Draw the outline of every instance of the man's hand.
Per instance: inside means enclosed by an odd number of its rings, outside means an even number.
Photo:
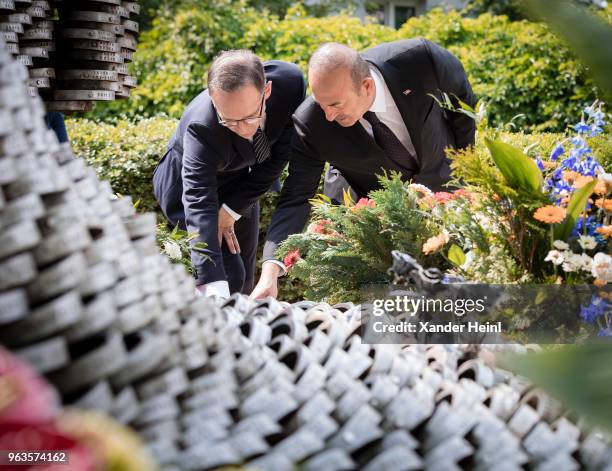
[[[235,234],[234,229],[235,220],[222,206],[219,211],[218,222],[218,234],[219,242],[220,246],[224,239],[229,249],[232,254],[240,253],[240,247]]]
[[[252,292],[249,297],[251,299],[262,299],[269,296],[275,298],[278,296],[278,285],[277,278],[281,275],[282,271],[281,267],[280,267],[274,263],[264,263],[262,266],[262,272],[259,281]]]

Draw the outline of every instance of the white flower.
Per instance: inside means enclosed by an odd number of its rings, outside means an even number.
[[[171,259],[176,260],[180,260],[182,259],[182,255],[180,247],[176,242],[170,241],[169,240],[164,242],[164,251]]]
[[[593,258],[591,273],[592,273],[593,277],[603,280],[607,283],[612,282],[612,257],[602,252],[598,252]]]
[[[555,265],[561,265],[564,261],[564,257],[563,253],[562,253],[557,250],[550,250],[545,259],[545,261],[547,261],[551,262]]]
[[[486,107],[484,103],[485,102],[480,102],[477,112],[477,122],[479,122],[483,120],[485,118],[486,114]]]
[[[597,242],[595,238],[591,236],[585,235],[581,235],[579,238],[579,243],[583,250],[591,250],[596,248],[597,244]]]
[[[416,192],[421,194],[421,195],[426,197],[433,196],[433,192],[427,187],[425,185],[413,183],[408,185],[408,189],[411,189],[416,191]]]
[[[465,255],[466,255],[464,264],[463,264],[459,267],[463,270],[467,270],[473,264],[475,259],[475,255],[473,250],[469,250]]]
[[[581,266],[580,268],[582,271],[591,272],[592,268],[593,260],[591,257],[584,253],[580,255],[581,261]]]
[[[566,243],[566,242],[559,240],[555,240],[553,243],[554,248],[558,250],[563,251],[569,250],[569,244]]]
[[[565,272],[573,272],[577,271],[581,268],[583,264],[582,257],[576,253],[566,252],[564,259],[564,262],[562,267]]]

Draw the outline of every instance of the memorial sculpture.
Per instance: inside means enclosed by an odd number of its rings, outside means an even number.
[[[193,280],[180,265],[173,265],[155,246],[155,214],[137,214],[129,197],[115,198],[108,183],[98,179],[93,169],[58,141],[42,120],[45,112],[41,99],[28,93],[28,73],[0,40],[0,343],[41,372],[58,390],[65,405],[102,410],[137,431],[163,469],[197,470],[235,464],[263,470],[305,469],[320,470],[353,469],[510,470],[611,469],[612,448],[606,436],[570,419],[562,406],[525,380],[495,366],[484,354],[468,345],[366,345],[360,339],[360,307],[349,303],[333,305],[304,301],[291,304],[270,299],[256,302],[237,294],[226,300],[197,296]]]

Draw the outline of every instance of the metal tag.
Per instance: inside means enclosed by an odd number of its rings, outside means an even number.
[[[139,31],[139,25],[136,21],[128,20],[123,20],[122,22],[122,26],[124,27],[126,31],[130,31],[136,33],[140,32]]]
[[[0,235],[0,259],[10,255],[16,254],[23,251],[31,249],[37,245],[40,242],[41,238],[38,228],[34,222],[30,220],[26,220],[18,223],[9,228],[5,228]]]
[[[25,66],[30,67],[34,64],[31,57],[27,55],[20,54],[15,57],[16,61]],[[29,92],[27,93],[31,96],[32,96]]]
[[[51,86],[49,78],[33,78],[28,81],[29,85],[38,88],[50,88]]]
[[[29,305],[26,291],[22,289],[15,289],[10,291],[0,292],[0,325],[4,325],[21,319],[29,313]]]
[[[7,43],[17,43],[18,41],[18,37],[17,33],[8,31],[4,31],[0,32],[0,38],[1,38]],[[5,64],[4,67],[10,66],[9,64]]]
[[[132,14],[138,15],[140,12],[140,6],[137,2],[133,1],[122,1],[122,6],[125,8]]]
[[[53,96],[55,100],[78,100],[76,101],[85,100],[112,101],[115,97],[115,92],[100,90],[53,90]]]
[[[46,13],[45,9],[40,6],[36,5],[33,4],[32,6],[28,7],[24,10],[31,18],[46,18]],[[49,9],[48,7],[47,10]]]
[[[33,258],[30,254],[26,253],[15,256],[0,262],[0,290],[5,290],[26,284],[34,279],[37,273],[36,267]]]
[[[81,318],[64,333],[64,337],[70,342],[78,341],[90,336],[98,333],[109,327],[116,320],[116,311],[113,298],[110,293],[101,293],[83,306]]]
[[[75,406],[81,408],[101,410],[105,412],[110,413],[114,400],[113,394],[107,381],[101,381],[94,386],[88,391],[77,399],[73,404]]]
[[[64,366],[69,362],[69,358],[67,346],[65,340],[60,337],[55,337],[19,350],[15,351],[16,355],[27,362],[35,368],[39,373],[43,374],[48,373]]]
[[[98,51],[115,53],[119,53],[121,50],[120,44],[115,42],[100,41],[83,39],[79,39],[71,41],[70,46],[76,49],[81,49]]]
[[[134,51],[135,51],[137,46],[137,43],[136,39],[131,36],[127,35],[122,37],[118,38],[118,43],[121,48],[128,49]]]
[[[29,70],[30,76],[32,78],[48,78],[50,79],[55,78],[55,69],[51,68],[33,68]]]
[[[106,62],[118,63],[119,64],[123,63],[123,58],[120,53],[106,52],[102,52],[86,50],[78,50],[76,49],[68,51],[68,56],[74,59],[81,60],[95,61]]]
[[[44,103],[48,111],[91,111],[95,104],[89,101],[81,101],[70,100],[66,101],[49,101]]]
[[[91,80],[114,81],[118,81],[118,75],[116,71],[102,70],[88,70],[71,69],[67,70],[59,70],[57,74],[59,79],[70,80]]]
[[[60,31],[63,38],[86,39],[99,40],[103,41],[114,42],[116,38],[116,34],[112,32],[104,31],[96,29],[80,28],[65,28]]]
[[[95,22],[88,22],[82,21],[84,22],[78,22],[78,26],[83,28],[100,30],[111,33],[115,35],[123,35],[125,31],[124,27],[120,24],[116,24]]]
[[[113,24],[117,25],[121,24],[120,17],[116,15],[111,14],[102,12],[88,11],[68,11],[65,17],[69,20],[83,22],[91,22]]]
[[[26,25],[32,25],[32,20],[31,16],[26,13],[10,13],[12,14],[2,15],[0,13],[0,21],[7,23],[20,23]]]
[[[15,5],[13,0],[0,0],[0,9],[9,10],[15,10]]]

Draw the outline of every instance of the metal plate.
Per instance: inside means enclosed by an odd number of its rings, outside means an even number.
[[[32,58],[29,56],[20,54],[15,57],[16,60],[21,64],[28,67],[32,66],[33,64]],[[32,96],[29,91],[28,92],[29,95]]]
[[[121,25],[121,18],[117,15],[102,12],[90,11],[73,11],[68,10],[64,16],[63,14],[63,19],[67,19],[72,21],[85,22],[90,22],[112,24]]]
[[[89,70],[71,69],[66,70],[59,70],[57,73],[59,79],[72,80],[70,79],[79,80],[90,80],[113,81],[118,81],[118,75],[116,71],[106,70]]]
[[[17,33],[13,32],[6,31],[2,31],[1,33],[0,31],[0,38],[2,38],[5,42],[10,43],[17,43],[18,41],[18,37]],[[9,64],[5,64],[5,66],[10,66]]]
[[[48,52],[55,52],[55,42],[46,40],[30,40],[26,42],[22,41],[22,45],[23,44],[28,47],[39,47],[44,49]]]
[[[124,27],[126,32],[130,31],[134,33],[138,33],[139,31],[139,25],[136,21],[128,20],[123,20],[121,23],[123,27]]]
[[[24,11],[26,13],[32,18],[46,18],[47,13],[43,7],[36,5],[33,4],[32,6],[26,8]],[[47,6],[48,7],[48,3]]]
[[[141,9],[140,5],[136,2],[130,1],[122,1],[122,6],[125,8],[132,14],[138,15],[139,14]]]
[[[0,292],[0,325],[4,325],[16,321],[25,317],[29,311],[28,298],[25,290],[21,289],[16,289],[4,292]]]
[[[55,100],[80,101],[90,100],[103,101],[112,101],[115,97],[115,92],[100,90],[53,90],[53,96]]]
[[[86,304],[83,307],[80,319],[65,332],[64,336],[69,342],[73,342],[81,340],[87,337],[101,332],[109,327],[116,320],[116,311],[114,301],[112,294],[107,292],[99,294]]]
[[[11,23],[20,23],[24,25],[32,25],[32,19],[30,15],[26,13],[16,12],[18,13],[4,14],[0,14],[0,22]]]
[[[82,254],[77,252],[69,257],[41,271],[39,276],[36,281],[28,286],[28,293],[33,300],[40,300],[47,299],[76,287],[82,278],[85,271],[85,263]]]
[[[122,48],[120,52],[121,57],[123,58],[124,62],[132,62],[133,55],[133,51],[130,51],[132,50]]]
[[[18,44],[14,43],[7,43],[5,46],[6,50],[10,53],[15,55],[19,54],[19,48]]]
[[[109,413],[113,405],[115,399],[107,381],[101,381],[94,386],[88,391],[71,404],[77,407],[87,409],[97,409]]]
[[[120,64],[124,62],[121,53],[105,52],[86,50],[75,50],[77,49],[68,51],[67,56],[73,59],[77,60],[81,60],[103,62],[108,62]]]
[[[58,82],[58,88],[74,90],[84,89],[85,90],[104,90],[116,92],[122,90],[122,85],[115,81],[89,80],[62,80]]]
[[[20,49],[21,54],[28,55],[33,58],[39,58],[48,59],[49,55],[47,50],[41,47],[37,47],[21,46]]]
[[[36,0],[32,1],[32,6],[41,8],[45,10],[49,10],[52,8],[51,7],[48,1],[44,0]]]
[[[121,48],[128,49],[132,51],[135,51],[137,46],[137,40],[131,36],[126,35],[122,37],[118,38],[118,43]]]
[[[78,22],[78,26],[83,28],[94,29],[103,31],[111,33],[117,35],[123,35],[125,31],[124,27],[119,24],[114,24],[94,22]]]
[[[117,42],[99,41],[93,40],[81,39],[71,41],[67,46],[72,48],[98,51],[116,53],[120,52],[121,50],[120,44]]]
[[[16,254],[25,250],[31,249],[40,242],[40,234],[36,224],[32,221],[27,220],[18,223],[11,227],[4,229],[0,235],[0,259],[10,255]]]
[[[15,10],[15,5],[13,1],[14,0],[0,0],[0,10]]]
[[[94,384],[109,375],[117,371],[125,364],[126,358],[126,353],[124,344],[121,335],[115,333],[110,335],[106,342],[101,346],[72,361],[69,366],[50,375],[49,379],[58,387],[63,394],[73,392],[83,387]]]
[[[24,29],[22,24],[20,23],[16,23],[0,22],[0,31],[13,32],[13,33],[22,34],[24,33]]]
[[[29,73],[31,78],[46,78],[50,79],[55,78],[55,69],[53,68],[33,68],[28,71],[30,72]]]
[[[116,34],[112,32],[104,31],[96,29],[78,28],[65,28],[60,31],[62,37],[66,38],[83,39],[88,39],[112,42],[114,42],[116,38]]]
[[[28,81],[29,86],[32,86],[38,88],[50,88],[51,86],[50,79],[48,78],[33,78]]]
[[[19,350],[15,351],[16,355],[27,362],[32,366],[40,373],[48,373],[64,366],[69,362],[68,350],[64,339],[60,337],[56,337],[30,346]]]
[[[131,387],[127,387],[118,393],[114,404],[110,413],[121,423],[126,424],[130,422],[138,415],[140,408],[139,404],[133,389]]]
[[[5,290],[26,284],[33,280],[36,276],[37,272],[33,257],[28,253],[12,257],[1,262],[0,263],[0,290]]]
[[[94,7],[97,11],[109,14],[116,15],[122,18],[129,18],[130,12],[125,7],[118,5],[109,5],[99,4]]]
[[[75,323],[79,320],[82,308],[81,300],[76,292],[71,291],[35,309],[24,319],[10,326],[3,327],[0,337],[5,344],[9,346],[26,344],[43,338],[50,335],[55,334]]]
[[[85,101],[68,100],[64,101],[55,101],[45,102],[46,109],[49,111],[90,111],[94,108],[95,104],[90,101]]]

